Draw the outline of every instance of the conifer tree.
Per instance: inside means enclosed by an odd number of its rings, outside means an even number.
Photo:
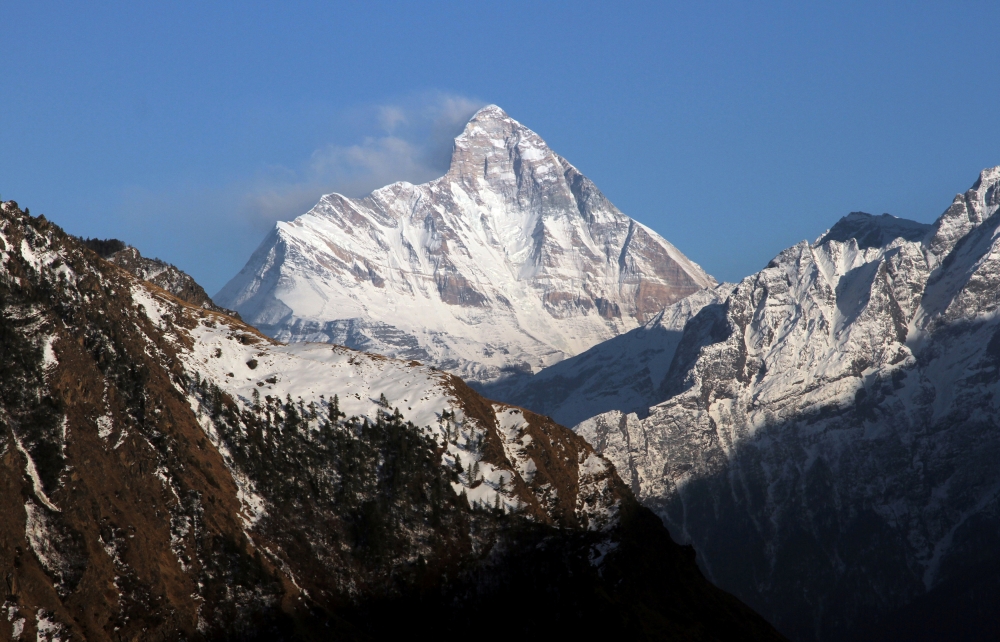
[[[296,411],[295,405],[290,396],[291,395],[286,395],[286,401],[284,411],[284,420],[283,433],[285,437],[289,437],[297,431],[300,417]]]
[[[328,412],[330,421],[332,424],[336,425],[340,419],[346,417],[346,414],[342,412],[339,407],[339,397],[335,394],[331,403],[330,403]]]

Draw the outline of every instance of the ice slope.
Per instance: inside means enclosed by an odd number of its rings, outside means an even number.
[[[278,223],[240,272],[214,298],[219,304],[236,310],[253,325],[283,341],[323,341],[437,365],[473,381],[487,382],[515,373],[531,373],[648,322],[665,306],[716,282],[659,235],[618,211],[584,175],[550,149],[541,138],[493,105],[478,111],[455,141],[450,168],[444,177],[422,185],[394,183],[358,200],[330,193],[310,211],[292,221]]]
[[[721,305],[707,305],[686,324],[664,385],[664,400],[645,416],[614,410],[583,422],[575,429],[613,462],[643,501],[658,513],[678,539],[693,544],[709,577],[757,608],[793,639],[840,639],[941,586],[971,598],[959,579],[996,563],[1000,542],[1000,351],[1000,214],[1000,168],[985,169],[977,182],[932,225],[855,213],[840,221],[815,243],[803,242],[781,253],[764,270],[741,281]],[[975,610],[950,618],[975,617]]]

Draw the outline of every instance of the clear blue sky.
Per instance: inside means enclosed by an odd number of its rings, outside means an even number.
[[[78,235],[120,238],[191,272],[212,293],[238,271],[274,220],[294,218],[325,191],[363,192],[382,181],[423,179],[441,170],[448,140],[459,120],[477,105],[496,102],[583,170],[621,210],[654,228],[720,279],[735,280],[759,269],[778,251],[802,239],[813,239],[849,211],[887,212],[923,221],[932,221],[987,166],[1000,164],[1000,49],[995,38],[1000,12],[996,3],[527,3],[99,3],[5,2],[0,7],[0,195],[19,201]]]

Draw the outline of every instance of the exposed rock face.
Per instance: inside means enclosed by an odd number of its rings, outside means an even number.
[[[450,168],[444,177],[423,185],[394,183],[358,200],[331,193],[310,211],[291,222],[278,224],[241,271],[214,298],[272,336],[289,341],[328,341],[374,352],[429,362],[477,382],[492,381],[514,373],[532,372],[645,323],[670,304],[715,282],[655,232],[620,213],[578,169],[551,151],[537,135],[492,105],[479,111],[456,140]]]
[[[815,244],[802,243],[779,254],[767,268],[736,285],[723,303],[707,305],[687,323],[660,391],[665,401],[648,410],[648,417],[612,411],[582,423],[576,430],[617,465],[643,502],[654,509],[677,538],[693,544],[709,578],[754,606],[794,640],[847,638],[881,618],[880,631],[921,630],[911,619],[929,613],[926,599],[919,612],[903,611],[907,626],[889,614],[925,594],[957,610],[935,616],[955,623],[954,632],[998,626],[994,609],[982,609],[983,595],[996,597],[1000,553],[1000,317],[999,167],[989,170],[931,226],[855,213],[842,220]]]
[[[128,246],[105,258],[114,264],[123,268],[139,278],[165,290],[180,299],[199,307],[239,318],[239,314],[235,311],[216,305],[201,286],[189,275],[172,265],[158,259],[143,257],[136,248]]]
[[[96,256],[50,223],[15,211],[0,217],[0,570],[5,586],[2,639],[120,640],[381,639],[394,632],[495,638],[614,630],[642,640],[661,637],[777,639],[768,624],[700,576],[690,551],[674,544],[657,519],[638,504],[607,461],[574,433],[530,412],[486,401],[455,377],[430,368],[327,345],[279,345],[236,319],[194,306]],[[505,608],[502,635],[487,623]]]

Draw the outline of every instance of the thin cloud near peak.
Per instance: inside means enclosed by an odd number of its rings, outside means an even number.
[[[260,177],[246,195],[245,203],[247,218],[255,225],[270,225],[279,220],[288,220],[306,211],[324,194],[336,192],[352,197],[361,197],[380,187],[399,181],[422,183],[441,176],[447,171],[454,138],[484,102],[459,95],[436,93],[409,98],[395,103],[375,105],[365,109],[379,131],[353,144],[332,143],[316,149],[297,169],[270,172],[264,177]]]

